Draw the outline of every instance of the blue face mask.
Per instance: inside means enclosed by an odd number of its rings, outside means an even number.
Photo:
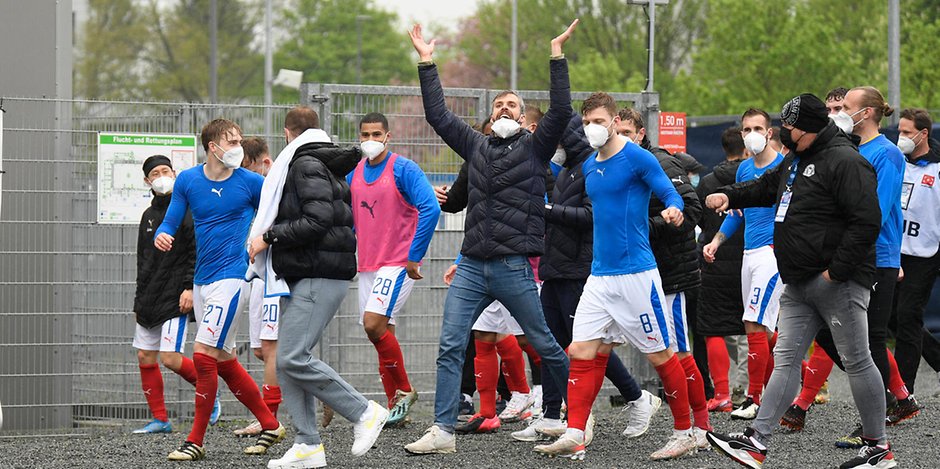
[[[690,176],[690,183],[693,188],[697,188],[699,184],[700,180],[700,176],[698,174],[694,174]]]

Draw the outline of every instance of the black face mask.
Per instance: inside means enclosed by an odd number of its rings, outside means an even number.
[[[783,127],[780,130],[780,139],[782,144],[787,148],[795,152],[797,148],[797,142],[793,140],[791,134],[791,130],[787,128]]]

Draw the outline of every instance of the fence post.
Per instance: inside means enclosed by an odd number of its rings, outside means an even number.
[[[646,134],[650,141],[653,147],[659,146],[659,115],[660,113],[659,92],[647,92],[645,91],[641,93],[641,100],[637,103],[638,109],[643,115],[645,122]]]

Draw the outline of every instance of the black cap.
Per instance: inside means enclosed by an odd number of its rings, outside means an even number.
[[[822,100],[810,93],[805,93],[793,98],[784,105],[781,114],[781,119],[784,124],[790,125],[805,132],[812,133],[817,133],[824,129],[829,123],[828,110]]]
[[[147,158],[143,164],[143,168],[144,176],[148,177],[151,170],[158,166],[164,165],[168,166],[172,169],[172,164],[171,160],[167,157],[163,155],[154,155]]]

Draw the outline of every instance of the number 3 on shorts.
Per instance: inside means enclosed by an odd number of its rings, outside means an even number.
[[[644,313],[639,316],[639,318],[642,326],[645,333],[649,334],[653,332],[653,328],[648,314]]]

